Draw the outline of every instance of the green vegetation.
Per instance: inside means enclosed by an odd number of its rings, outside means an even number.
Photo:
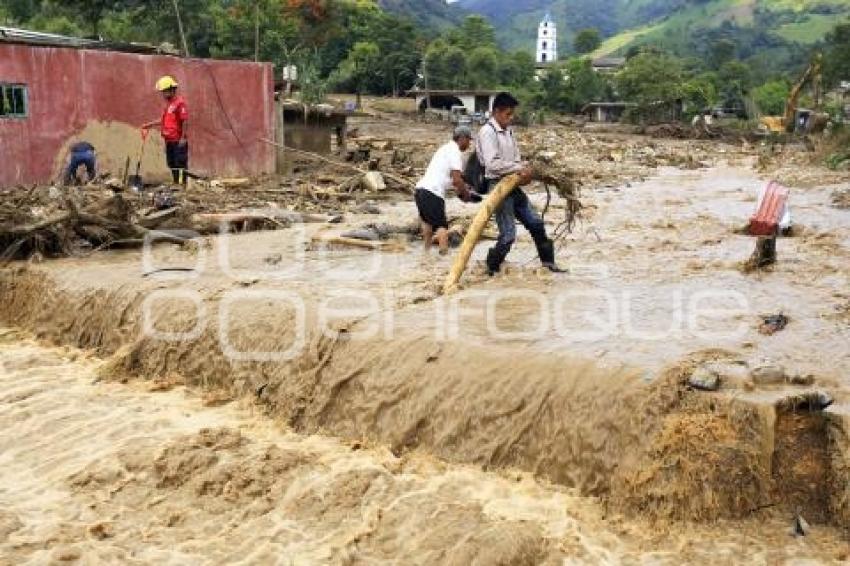
[[[850,23],[846,23],[836,26],[834,30],[827,35],[824,54],[824,76],[827,86],[836,86],[842,81],[850,81]]]
[[[755,108],[766,114],[781,114],[790,84],[801,74],[815,49],[824,52],[824,87],[828,89],[850,78],[850,23],[840,23],[818,40],[813,29],[822,34],[827,20],[840,22],[850,11],[845,0],[570,0],[461,0],[465,7],[491,13],[493,20],[477,15],[466,16],[439,0],[178,0],[188,51],[192,56],[253,59],[298,66],[303,100],[318,103],[330,89],[358,95],[397,95],[417,86],[435,89],[453,88],[510,89],[518,94],[527,113],[576,112],[589,102],[624,100],[635,103],[638,116],[649,116],[661,108],[683,105],[688,114],[719,107],[743,116]],[[111,40],[182,46],[173,0],[0,0],[0,23],[78,36],[98,35]],[[529,50],[504,51],[498,43],[517,23],[529,31],[523,40],[533,44],[539,19],[547,8],[561,22],[569,10],[571,26],[565,29],[577,52],[589,54],[565,59],[536,78],[534,60]],[[617,53],[627,58],[626,66],[615,75],[600,75],[592,69],[591,56]],[[814,45],[806,47],[788,40],[791,36]],[[565,51],[565,33],[558,33]],[[631,31],[616,33],[628,24]]]
[[[459,7],[488,16],[497,28],[497,38],[504,47],[533,51],[537,24],[548,10],[557,23],[559,32],[559,50],[562,55],[581,54],[581,50],[575,41],[581,29],[592,28],[599,30],[603,42],[592,55],[625,55],[631,49],[654,45],[680,57],[704,57],[709,46],[720,39],[730,40],[736,47],[736,56],[757,71],[757,81],[764,82],[781,72],[796,71],[809,59],[808,48],[817,45],[831,28],[850,17],[850,2],[842,0],[528,0],[521,2],[510,0],[460,0]]]
[[[786,100],[789,94],[790,89],[789,82],[782,80],[776,80],[765,83],[753,90],[753,100],[761,112],[766,115],[783,115]]]
[[[482,16],[468,16],[460,26],[448,30],[429,45],[425,53],[424,68],[428,88],[433,89],[456,88],[474,88],[521,87],[533,81],[534,60],[528,53],[521,51],[510,53],[504,53],[497,48],[494,27]]]
[[[254,59],[256,50],[261,60],[281,65],[295,64],[299,67],[302,81],[306,83],[305,98],[320,99],[329,87],[379,94],[396,94],[411,88],[416,81],[423,51],[433,31],[406,18],[381,9],[374,0],[179,0],[180,13],[185,31],[189,55],[201,57]],[[101,36],[109,40],[182,46],[173,0],[0,0],[3,23],[37,30],[79,36]],[[254,42],[257,25],[259,30],[259,43]]]
[[[574,41],[574,48],[577,53],[582,54],[587,54],[597,49],[601,43],[601,37],[598,30],[594,28],[588,28],[578,32]]]
[[[609,100],[613,97],[612,84],[592,69],[589,59],[576,58],[564,62],[554,67],[550,67],[540,81],[533,84],[531,88],[525,90],[521,98],[531,110],[544,110],[575,113],[580,112],[583,106],[591,101],[600,101]]]

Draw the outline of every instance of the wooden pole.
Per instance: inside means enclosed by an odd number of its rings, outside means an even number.
[[[260,32],[260,5],[259,0],[255,1],[255,48],[254,61],[259,63],[259,54]]]
[[[274,106],[275,110],[274,127],[275,125],[276,159],[276,172],[279,174],[286,174],[285,139],[284,104],[284,93],[279,93],[275,100]]]
[[[443,285],[443,294],[450,294],[456,291],[458,282],[468,263],[475,246],[479,240],[490,218],[502,202],[517,186],[520,179],[516,173],[502,179],[489,194],[482,204],[472,221],[456,257]]]
[[[178,3],[178,0],[172,0],[173,6],[174,8],[178,26],[178,28],[184,52],[184,56],[189,57],[190,55],[186,38],[183,25]]]
[[[425,85],[426,95],[426,107],[429,111],[431,109],[430,90],[429,86],[429,82],[427,69],[427,65],[423,57],[423,73]]]

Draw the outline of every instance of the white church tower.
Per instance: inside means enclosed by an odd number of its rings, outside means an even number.
[[[555,23],[548,12],[547,12],[540,24],[538,30],[537,51],[536,59],[537,63],[549,63],[557,60],[557,32]]]

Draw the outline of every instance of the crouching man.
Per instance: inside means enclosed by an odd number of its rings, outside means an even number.
[[[491,119],[479,130],[476,152],[484,169],[485,183],[488,193],[504,177],[517,173],[520,178],[519,186],[529,185],[533,177],[531,168],[521,161],[519,148],[511,128],[518,102],[511,94],[502,91],[494,100]],[[497,244],[488,251],[486,261],[488,273],[492,276],[499,271],[516,238],[516,220],[518,219],[531,235],[543,266],[554,272],[563,272],[555,263],[554,243],[547,236],[543,220],[532,207],[528,197],[524,191],[519,187],[510,193],[496,210],[495,215],[499,233]]]
[[[69,185],[75,182],[81,182],[78,173],[78,169],[83,165],[86,170],[86,175],[84,183],[91,181],[96,177],[96,152],[94,146],[88,142],[84,141],[80,141],[71,146],[70,153],[69,163],[64,173],[63,180],[64,184]]]
[[[454,131],[453,140],[440,147],[433,156],[424,175],[416,184],[415,201],[421,221],[422,234],[426,252],[430,249],[435,231],[440,253],[445,255],[448,250],[448,226],[445,209],[445,194],[449,188],[454,187],[463,202],[480,202],[481,197],[472,191],[464,180],[462,174],[464,167],[462,154],[470,147],[472,140],[471,130],[465,126],[459,126]]]

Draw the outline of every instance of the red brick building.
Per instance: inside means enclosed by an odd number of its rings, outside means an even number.
[[[254,175],[275,172],[275,148],[258,141],[262,138],[274,139],[274,105],[273,68],[271,64],[231,61],[191,59],[126,50],[153,50],[134,46],[111,48],[105,43],[0,29],[0,186],[48,182],[57,178],[66,162],[69,145],[84,139],[96,146],[99,170],[109,170],[118,177],[124,170],[128,156],[134,169],[140,147],[139,125],[160,117],[163,102],[153,83],[164,74],[175,76],[190,107],[190,170],[203,174],[225,176]],[[146,178],[167,178],[162,140],[153,131],[145,151],[142,173]]]

